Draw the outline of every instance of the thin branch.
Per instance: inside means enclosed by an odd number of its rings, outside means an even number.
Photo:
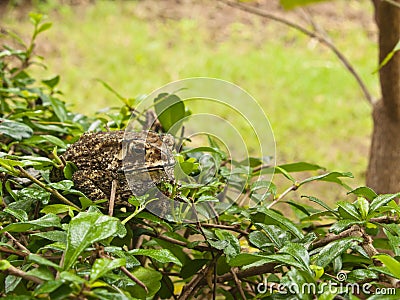
[[[30,251],[15,238],[8,232],[6,231],[2,233],[4,234],[4,235],[15,243],[15,245],[17,245],[21,250],[26,251],[29,255],[30,253]],[[0,230],[4,229],[2,228],[4,227],[0,226]]]
[[[178,300],[183,300],[190,299],[195,292],[199,286],[203,286],[199,284],[203,281],[207,282],[206,281],[205,277],[206,277],[208,270],[209,267],[207,266],[200,271],[200,273],[193,277],[191,281],[187,284],[186,284],[179,297]]]
[[[80,210],[80,208],[76,205],[70,201],[62,195],[56,190],[49,187],[45,184],[34,177],[22,168],[23,167],[17,166],[18,170],[20,171],[20,175],[30,180],[44,189],[52,194],[60,200],[66,204],[72,206],[78,210],[79,212]]]
[[[0,246],[0,252],[11,254],[13,254],[21,257],[25,257],[29,256],[29,253],[21,251],[15,250],[2,246]]]
[[[369,219],[370,222],[382,223],[387,224],[396,223],[397,225],[400,221],[400,219],[398,217],[394,216],[380,216],[382,217],[378,217]]]
[[[140,280],[131,273],[126,267],[122,266],[121,265],[120,270],[132,280],[146,291],[146,293],[148,293],[148,289],[146,285]],[[99,257],[105,258],[113,260],[114,258],[111,256],[104,254],[103,250],[102,250],[100,251],[99,252]]]
[[[321,43],[328,47],[336,56],[355,79],[360,87],[367,101],[372,105],[375,101],[362,79],[350,62],[344,55],[330,40],[316,32],[311,31],[304,27],[300,25],[268,12],[259,9],[242,3],[230,0],[217,0],[228,5],[259,16],[270,19],[283,24],[287,26],[297,30],[306,35],[317,40]]]
[[[295,184],[294,184],[287,189],[281,194],[280,194],[278,198],[277,198],[268,205],[267,208],[269,209],[277,203],[282,199],[289,193],[292,191],[293,191],[297,190],[299,186]]]
[[[269,164],[263,164],[261,165],[260,165],[252,169],[252,173],[255,173],[261,171],[263,169],[267,169],[273,167],[273,165]]]
[[[206,251],[211,252],[209,251],[216,252],[221,252],[217,249],[206,246],[201,245],[197,245],[192,247],[189,247],[186,243],[182,241],[176,240],[172,238],[151,232],[144,232],[143,235],[146,235],[151,237],[160,239],[189,249],[192,249],[200,251]]]
[[[246,298],[245,294],[241,285],[241,283],[237,276],[235,271],[232,267],[230,272],[232,275],[236,285],[243,300],[246,300]]]
[[[25,272],[11,265],[6,271],[8,274],[23,278],[23,279],[34,282],[34,283],[39,284],[43,283],[44,282],[40,279],[34,276],[29,275]]]
[[[202,227],[209,228],[216,228],[223,229],[240,233],[243,235],[247,235],[250,234],[246,231],[239,228],[235,226],[226,225],[214,224],[204,224],[203,222]]]
[[[148,289],[146,285],[140,280],[136,277],[128,270],[123,266],[120,267],[120,268],[123,273],[125,274],[132,280],[146,291],[146,293],[148,293]]]
[[[271,263],[269,263],[264,265],[242,270],[236,273],[237,278],[242,279],[249,277],[260,275],[267,273],[271,273],[273,272],[276,265],[277,264]],[[224,282],[233,280],[233,275],[229,272],[217,277],[217,282],[220,283],[224,283]],[[205,285],[207,284],[206,280],[202,280],[200,283],[201,285]]]
[[[355,225],[350,228],[341,232],[340,234],[330,234],[321,239],[316,241],[312,243],[313,249],[324,246],[334,241],[344,238],[344,237],[355,236],[361,237],[362,235],[361,229],[359,226]]]
[[[113,216],[114,207],[116,194],[117,187],[118,185],[118,181],[114,179],[112,182],[111,193],[109,201],[109,205],[108,214],[109,216]]]

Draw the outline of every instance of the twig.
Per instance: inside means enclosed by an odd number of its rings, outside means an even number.
[[[112,182],[111,193],[109,201],[109,207],[108,214],[109,216],[113,216],[114,207],[116,194],[117,187],[118,185],[118,181],[114,179]]]
[[[247,235],[250,234],[246,231],[239,228],[235,226],[224,225],[216,224],[204,224],[203,222],[202,227],[209,228],[216,228],[228,230],[240,233],[241,233],[243,237],[243,235]]]
[[[203,237],[205,241],[210,248],[212,248],[211,244],[210,244],[204,231],[203,230],[202,225],[200,222],[195,205],[195,204],[192,198],[191,199],[192,200],[191,202],[195,217],[196,217],[196,220],[197,226]],[[215,300],[216,300],[216,283],[217,285],[216,278],[216,264],[217,260],[215,256],[214,252],[211,252],[212,257],[213,261],[211,265],[210,263],[209,269],[213,264],[213,271],[214,269],[213,276],[214,274],[213,280],[213,284],[212,291],[213,291],[212,295],[212,299]]]
[[[243,300],[246,300],[246,298],[245,294],[241,285],[241,283],[236,274],[235,270],[232,267],[230,271],[232,275],[236,285]]]
[[[23,279],[34,282],[34,283],[39,284],[43,283],[44,282],[40,279],[34,276],[29,275],[25,272],[11,265],[6,271],[8,274],[23,278]]]
[[[200,251],[204,251],[211,252],[209,251],[216,252],[220,252],[220,250],[206,246],[201,245],[197,245],[193,247],[189,247],[186,243],[182,241],[176,240],[172,238],[151,232],[144,232],[141,234],[146,235],[155,238],[157,238],[171,243],[174,244],[190,249],[192,249]]]
[[[198,275],[194,276],[190,282],[186,285],[185,286],[181,293],[181,294],[178,299],[179,300],[183,300],[190,299],[190,297],[194,294],[200,283],[204,280],[206,281],[205,278],[209,267],[207,266],[208,267],[202,269]]]
[[[62,195],[56,190],[49,187],[45,184],[34,177],[22,168],[23,167],[17,166],[18,170],[20,171],[20,175],[21,175],[26,178],[27,178],[44,189],[52,194],[60,200],[66,204],[72,206],[78,210],[79,212],[80,210],[80,208],[76,205],[70,201]]]
[[[273,167],[273,165],[269,164],[263,164],[259,166],[258,166],[254,168],[253,167],[252,173],[255,173],[261,171],[263,169],[265,169]]]
[[[267,208],[269,209],[282,199],[286,196],[289,192],[297,190],[299,186],[295,184],[294,184],[287,189],[281,194],[280,194],[278,198],[277,198],[268,205]]]
[[[20,251],[12,249],[2,246],[0,246],[0,252],[17,255],[17,256],[24,257],[24,258],[28,256],[29,256],[30,253],[24,252],[25,251]],[[46,259],[51,260],[58,260],[62,257],[60,256],[58,256],[40,255]]]
[[[21,257],[25,257],[29,256],[29,253],[21,251],[10,249],[6,247],[2,246],[0,246],[0,252],[11,254],[13,254]]]
[[[122,266],[120,268],[123,273],[125,274],[137,284],[141,287],[148,293],[148,289],[146,285],[132,274],[129,270],[126,269],[126,267]]]
[[[321,239],[316,241],[311,244],[314,249],[320,247],[324,246],[336,240],[343,239],[341,238],[352,236],[356,236],[361,237],[362,235],[361,229],[358,225],[353,225],[352,227],[348,229],[343,231],[339,234],[330,234]]]
[[[237,272],[236,275],[239,279],[260,275],[273,272],[276,265],[277,264],[271,263],[269,263],[264,265],[251,268]],[[229,272],[217,277],[217,282],[220,283],[233,280],[233,275]],[[200,283],[200,285],[205,285],[207,284],[205,280],[203,279]]]
[[[382,217],[378,217],[369,219],[369,222],[383,223],[386,224],[396,223],[396,225],[400,221],[398,217],[394,216],[393,217],[389,216],[380,216]]]
[[[131,273],[126,267],[122,266],[121,265],[120,270],[132,280],[146,291],[146,293],[148,293],[148,289],[146,285],[140,280]],[[114,259],[113,257],[106,254],[105,254],[103,250],[102,250],[98,252],[99,257],[110,259],[112,260]]]
[[[325,37],[315,32],[309,30],[300,25],[268,12],[259,9],[242,3],[230,0],[217,0],[228,5],[256,15],[276,21],[294,29],[295,29],[312,38],[314,38],[329,48],[336,56],[350,73],[354,77],[362,91],[367,101],[372,105],[375,101],[365,84],[359,75],[350,62],[338,48],[330,41]]]
[[[8,232],[6,231],[2,233],[4,234],[4,235],[15,243],[21,250],[26,251],[29,255],[30,253],[30,251],[15,238]],[[2,228],[4,227],[0,226],[0,230],[4,229]]]

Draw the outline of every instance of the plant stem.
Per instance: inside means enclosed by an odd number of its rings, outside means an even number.
[[[62,195],[56,190],[49,187],[45,184],[34,177],[22,168],[23,167],[17,166],[18,170],[20,171],[20,175],[21,175],[26,178],[27,178],[36,184],[52,194],[57,198],[66,204],[71,206],[75,208],[79,211],[80,211],[80,208]]]
[[[228,5],[259,16],[276,21],[283,24],[287,26],[295,29],[312,38],[314,38],[329,48],[336,56],[350,73],[354,77],[362,91],[366,100],[372,105],[375,101],[362,79],[348,59],[344,55],[330,40],[317,32],[311,31],[304,27],[300,25],[270,13],[248,5],[238,2],[230,0],[218,0]]]

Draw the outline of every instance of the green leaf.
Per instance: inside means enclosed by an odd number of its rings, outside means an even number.
[[[357,269],[353,270],[347,274],[347,280],[350,282],[355,282],[362,281],[370,279],[378,279],[378,275],[375,271],[367,269]]]
[[[400,262],[395,259],[387,254],[378,254],[372,257],[382,262],[391,273],[398,279],[400,279]]]
[[[63,282],[60,280],[50,280],[40,285],[35,289],[34,294],[36,296],[37,296],[41,294],[47,294],[52,292],[56,290],[63,285]]]
[[[396,256],[400,256],[400,236],[396,235],[394,235],[386,228],[384,228],[384,231],[389,241],[389,243]],[[392,224],[397,226],[399,226],[396,224]]]
[[[36,267],[28,271],[26,274],[32,276],[39,278],[45,281],[52,280],[54,280],[54,276],[52,271],[50,271],[47,267],[41,266],[37,267]]]
[[[277,226],[273,225],[267,225],[260,223],[255,223],[256,226],[259,227],[265,231],[266,235],[269,239],[269,240],[273,242],[278,249],[280,249],[289,241],[290,241],[291,236],[290,236],[289,232],[288,232]]]
[[[42,83],[49,87],[51,89],[52,89],[58,84],[60,80],[60,76],[58,75],[57,75],[54,77],[46,80],[42,80]]]
[[[46,232],[41,232],[32,234],[32,236],[37,236],[42,238],[47,239],[54,242],[60,242],[66,244],[67,236],[66,232],[64,231],[44,231]]]
[[[80,284],[83,284],[87,282],[86,280],[80,277],[74,273],[74,270],[70,270],[72,271],[62,271],[60,274],[59,279],[64,282],[67,281]]]
[[[180,274],[183,279],[186,279],[197,273],[209,260],[205,259],[195,259],[188,261],[181,269]]]
[[[77,209],[71,206],[63,204],[53,204],[51,205],[47,205],[39,212],[47,214],[49,213],[56,214],[60,214],[73,211],[77,211]]]
[[[103,276],[108,272],[120,267],[125,266],[126,261],[122,258],[116,259],[98,258],[94,263],[91,269],[90,274],[90,282],[92,283],[96,281],[98,279]]]
[[[400,193],[396,193],[398,194],[385,194],[377,196],[370,204],[370,209],[371,213],[376,211],[376,210],[382,206],[386,205],[389,202],[397,197],[399,197]]]
[[[241,253],[231,259],[229,263],[230,266],[235,267],[240,266],[244,266],[255,263],[256,262],[261,260],[265,260],[266,257],[264,255],[260,255],[251,253]]]
[[[279,167],[287,172],[300,172],[307,171],[320,170],[324,170],[326,169],[318,165],[305,162],[296,162],[298,163],[294,163],[279,165]]]
[[[41,201],[42,204],[46,204],[49,202],[51,194],[47,191],[42,188],[37,186],[32,186],[34,187],[23,188],[22,190],[18,191],[17,195],[20,202],[21,201],[32,200],[36,202],[37,201]]]
[[[215,235],[222,241],[228,242],[226,246],[223,250],[227,258],[227,262],[229,263],[230,259],[234,257],[240,253],[240,246],[239,241],[232,233],[222,230],[219,229],[215,230]]]
[[[28,257],[28,261],[30,261],[38,264],[44,266],[52,267],[56,269],[56,270],[60,270],[60,267],[56,264],[52,262],[51,261],[46,259],[41,256],[36,254],[30,253]]]
[[[22,123],[2,118],[0,118],[0,136],[5,135],[9,137],[18,141],[31,137],[33,134],[33,130],[28,126]]]
[[[318,2],[327,1],[325,0],[280,0],[281,5],[285,8],[283,9],[292,9],[297,6],[302,6]]]
[[[319,253],[314,264],[325,268],[328,264],[332,262],[335,258],[339,256],[352,246],[357,241],[361,242],[362,238],[351,237],[347,237],[339,240],[334,241],[323,247]]]
[[[155,106],[155,110],[159,120],[163,127],[166,132],[170,132],[170,129],[172,129],[171,133],[176,134],[181,126],[183,120],[186,116],[185,107],[184,103],[176,94],[160,93],[154,100]]]
[[[356,200],[355,204],[359,211],[362,220],[366,220],[369,212],[369,203],[366,199],[362,197],[358,197],[357,202]]]
[[[47,22],[42,24],[41,24],[37,30],[36,32],[37,34],[47,30],[51,28],[52,24],[51,22]]]
[[[118,231],[118,224],[120,221],[116,218],[108,216],[95,212],[81,212],[70,221],[67,233],[67,244],[65,252],[63,269],[66,270],[72,266],[78,257],[85,249],[87,247],[93,243],[103,240],[116,235]]]
[[[361,217],[359,212],[355,206],[355,205],[346,201],[338,201],[337,203],[338,207],[338,211],[340,215],[343,219],[348,219],[361,220]]]
[[[304,269],[304,265],[303,264],[298,262],[292,255],[287,254],[283,254],[279,253],[280,254],[275,254],[267,255],[264,257],[270,261],[267,262],[276,262],[281,263],[285,265],[293,266],[299,269]]]
[[[162,263],[167,263],[171,262],[178,265],[178,266],[182,266],[182,264],[179,259],[172,254],[169,250],[165,249],[134,249],[127,252],[134,255],[141,255],[150,257]]]
[[[8,275],[5,279],[4,284],[5,288],[5,292],[6,294],[11,292],[14,291],[21,281],[22,279],[23,278],[12,275]]]
[[[299,262],[303,267],[301,269],[306,270],[310,273],[312,273],[311,269],[309,268],[310,258],[307,249],[302,245],[301,244],[288,242],[283,248],[279,250],[279,253],[285,253],[290,255]]]
[[[307,210],[307,208],[303,205],[299,203],[297,203],[293,201],[289,200],[290,201],[285,201],[283,202],[289,204],[289,205],[305,214],[306,216],[310,216],[311,214],[311,212]]]
[[[22,222],[28,221],[28,216],[26,212],[24,210],[20,209],[13,209],[9,207],[7,207],[2,211],[5,213],[7,213],[13,216],[17,219]]]
[[[11,232],[23,232],[29,230],[33,230],[41,228],[52,227],[61,227],[60,220],[58,216],[53,214],[48,214],[36,220],[35,220],[10,224],[1,230],[0,229],[0,233],[2,233],[6,231]]]
[[[67,147],[66,143],[57,137],[56,136],[48,135],[41,135],[41,137],[45,140],[62,149],[66,149]]]
[[[0,270],[3,271],[7,270],[11,265],[11,263],[9,261],[2,259],[0,261]]]
[[[359,187],[347,193],[348,194],[354,194],[357,196],[363,197],[367,199],[372,201],[374,198],[378,196],[371,188],[367,187]]]
[[[279,173],[283,175],[293,183],[297,182],[296,181],[286,170],[278,166],[274,167],[276,168],[273,168],[275,172],[276,173],[278,174]]]
[[[30,20],[34,25],[36,25],[40,23],[43,18],[43,15],[39,13],[30,12],[29,14]]]
[[[157,293],[161,286],[160,282],[162,278],[162,274],[156,271],[149,268],[137,267],[132,273],[135,277],[144,283],[148,289],[148,293],[141,287],[137,285],[129,289],[133,295],[137,298],[144,299],[149,298],[153,296]]]
[[[67,121],[67,110],[64,102],[58,99],[53,97],[49,97],[50,102],[55,114],[60,122],[65,122],[66,119]]]
[[[69,180],[63,180],[61,181],[48,184],[48,186],[58,190],[68,191],[72,188],[74,184],[73,181]]]
[[[203,146],[201,147],[191,148],[180,152],[180,154],[196,153],[201,152],[209,152],[218,154],[221,158],[221,159],[225,159],[226,157],[226,153],[223,151],[217,148],[211,147]]]
[[[293,268],[287,272],[283,277],[280,282],[283,286],[290,287],[296,291],[296,297],[297,299],[306,300],[311,300],[312,298],[307,294],[305,293],[313,293],[311,288],[310,287],[308,292],[306,288],[304,288],[309,281],[307,281],[304,275],[308,275],[306,273],[300,270]],[[313,283],[315,282],[310,281]]]
[[[300,239],[304,238],[304,236],[302,232],[297,228],[293,222],[272,210],[263,207],[258,211],[265,215],[265,218],[263,223],[269,225],[267,224],[277,225],[289,231],[298,238]]]
[[[330,227],[329,231],[334,233],[337,234],[350,227],[353,225],[359,224],[363,224],[365,222],[351,219],[342,219],[335,223]]]
[[[342,180],[338,179],[343,177],[345,178],[354,178],[354,176],[349,172],[331,172],[329,173],[328,173],[308,178],[300,182],[299,185],[300,186],[306,183],[314,181],[320,181],[333,182],[338,184],[348,189],[350,189],[351,188],[342,181]]]
[[[249,242],[254,246],[260,249],[267,247],[272,245],[271,241],[266,235],[266,234],[260,231],[254,231],[250,233],[248,237],[249,238]],[[268,225],[261,224],[261,225],[266,226]],[[274,226],[272,225],[271,225],[269,226]]]
[[[77,168],[75,164],[69,161],[68,160],[63,170],[64,177],[69,180],[72,180],[72,177],[75,171],[77,171]]]

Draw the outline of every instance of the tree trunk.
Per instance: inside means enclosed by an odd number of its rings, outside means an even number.
[[[370,158],[367,173],[367,185],[374,189],[378,193],[391,193],[400,192],[400,52],[397,52],[388,63],[380,71],[380,80],[382,99],[373,106],[373,123],[374,127],[370,152]],[[379,61],[381,62],[394,47],[400,39],[400,8],[394,6],[388,2],[379,0],[373,0],[375,11],[375,18],[379,32]],[[395,0],[396,2],[400,4],[400,0]]]

